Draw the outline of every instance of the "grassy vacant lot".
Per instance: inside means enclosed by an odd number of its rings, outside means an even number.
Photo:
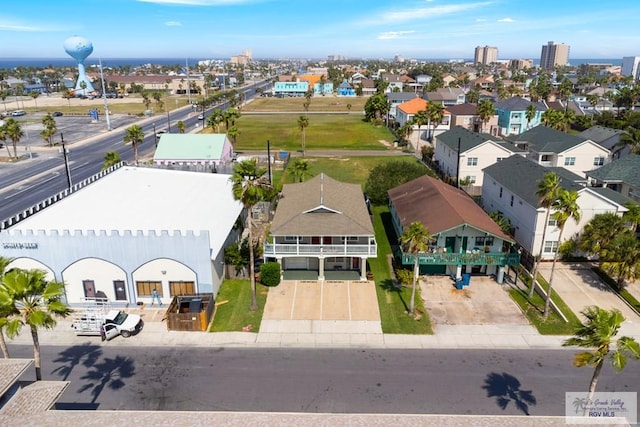
[[[327,112],[356,113],[364,111],[364,106],[368,98],[360,97],[341,98],[330,96],[326,97],[315,97],[311,98],[308,108],[308,112]],[[257,112],[296,112],[303,113],[306,111],[303,104],[307,103],[307,99],[303,97],[295,98],[257,98],[242,107],[242,113]]]
[[[252,325],[252,332],[258,332],[268,292],[268,288],[258,283],[256,284],[257,290],[258,311],[249,311],[251,300],[251,293],[249,280],[228,280],[224,281],[217,296],[216,303],[217,305],[214,319],[210,332],[235,331],[242,331],[242,328],[248,325]]]
[[[370,123],[364,122],[362,114],[308,114],[309,125],[305,130],[306,150],[388,150],[394,138],[392,133],[383,126],[374,126]],[[236,151],[251,150],[266,150],[267,139],[271,144],[271,148],[275,150],[300,151],[302,144],[302,132],[297,124],[300,114],[268,114],[250,115],[243,112],[242,116],[236,121],[236,126],[240,132],[234,145]],[[214,132],[209,126],[205,132]]]
[[[372,156],[326,157],[304,157],[309,164],[311,176],[316,176],[322,172],[339,181],[362,184],[363,188],[371,170],[379,164],[391,161],[404,161],[413,163],[417,162],[415,156],[399,155],[397,156]],[[287,169],[278,182],[282,184],[293,182],[293,176]],[[293,162],[289,162],[289,167],[292,167]]]
[[[66,115],[87,115],[90,109],[98,109],[102,115],[104,112],[104,100],[101,98],[91,100],[87,99],[73,98],[67,100],[58,96],[54,97],[38,97],[34,103],[33,99],[24,100],[24,110],[29,113],[38,112],[50,112],[59,111]],[[108,99],[109,110],[114,114],[123,114],[140,115],[144,114],[145,106],[142,101],[142,97],[136,94],[132,94],[125,98],[113,99]],[[187,105],[187,97],[165,97],[161,98],[165,107],[171,110]],[[165,114],[164,107],[159,110],[153,98],[149,109],[162,112],[156,114]]]

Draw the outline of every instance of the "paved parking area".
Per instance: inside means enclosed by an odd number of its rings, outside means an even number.
[[[529,325],[529,323],[517,305],[510,297],[507,292],[509,288],[507,284],[499,285],[494,279],[484,276],[472,276],[470,285],[461,290],[456,289],[452,280],[447,276],[423,276],[420,282],[421,294],[428,312],[434,325],[500,325],[504,324],[521,325]]]
[[[263,320],[342,320],[365,321],[380,321],[380,317],[374,283],[369,281],[344,281],[284,280],[276,287],[270,288],[264,310]]]
[[[609,309],[615,308],[620,310],[626,319],[621,328],[620,335],[629,335],[640,338],[640,317],[591,270],[591,263],[566,263],[558,262],[554,273],[553,288],[575,314],[581,317],[579,313],[589,306],[596,305],[602,308]],[[540,272],[548,281],[551,271],[551,263],[543,263],[540,268]],[[627,286],[638,286],[637,282]]]

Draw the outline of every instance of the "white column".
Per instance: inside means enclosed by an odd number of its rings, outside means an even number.
[[[462,267],[461,265],[457,265],[456,270],[456,279],[460,279],[462,276]]]
[[[504,278],[504,266],[499,266],[498,269],[498,273],[496,279],[498,284],[503,284]]]
[[[366,271],[366,262],[367,258],[366,257],[362,257],[360,258],[361,262],[361,275],[360,280],[363,281],[367,280]]]
[[[282,266],[283,258],[281,257],[276,257],[276,261],[279,263],[280,273],[280,280],[283,280],[283,271]]]
[[[318,258],[319,262],[319,275],[318,280],[324,280],[324,260],[323,256]]]

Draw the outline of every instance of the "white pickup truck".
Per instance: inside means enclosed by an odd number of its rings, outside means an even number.
[[[144,325],[144,323],[140,316],[133,314],[128,314],[122,311],[116,310],[109,310],[106,314],[95,311],[88,310],[77,315],[73,320],[72,327],[77,335],[100,335],[104,331],[105,338],[109,340],[119,335],[127,338],[141,331]]]

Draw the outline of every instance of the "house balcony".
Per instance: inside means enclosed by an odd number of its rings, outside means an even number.
[[[478,253],[424,253],[418,254],[418,261],[419,265],[494,265],[503,266],[512,265],[514,266],[520,264],[520,255],[517,253],[490,253],[480,252]],[[400,253],[402,265],[414,265],[414,255],[402,252]]]
[[[319,257],[377,257],[377,245],[375,244],[289,244],[265,243],[263,249],[263,255],[266,257],[306,256]]]

